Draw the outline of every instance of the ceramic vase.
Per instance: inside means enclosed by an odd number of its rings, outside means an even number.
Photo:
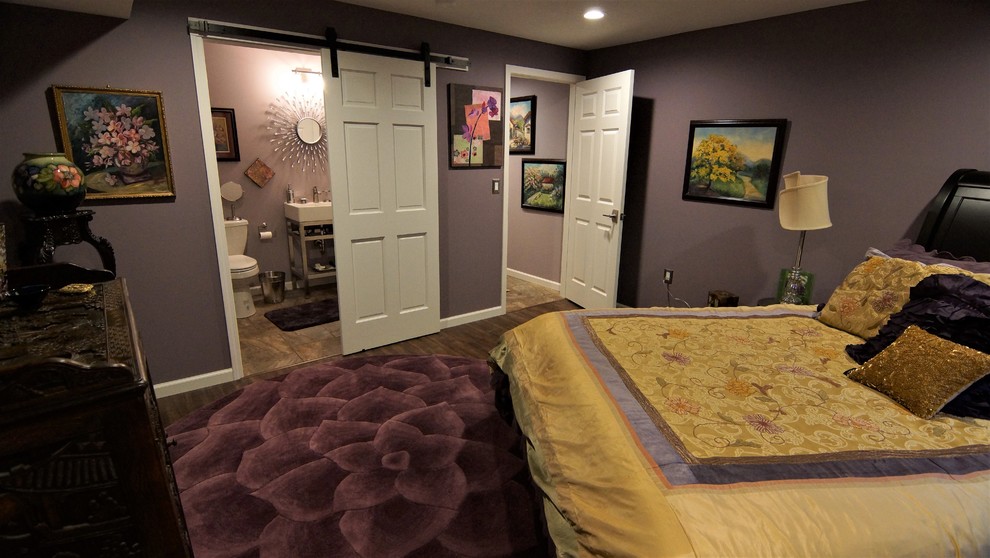
[[[39,215],[51,215],[73,212],[83,200],[86,193],[86,187],[84,183],[84,175],[79,167],[69,160],[61,153],[25,153],[23,161],[15,167],[12,178],[13,187],[18,200]]]

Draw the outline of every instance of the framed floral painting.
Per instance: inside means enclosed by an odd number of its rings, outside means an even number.
[[[455,84],[450,84],[448,93],[449,117],[449,168],[454,169],[487,168],[498,168],[502,166],[504,152],[502,119],[504,110],[502,96],[503,92],[500,88]]]
[[[67,157],[84,170],[87,190],[86,199],[171,198],[175,196],[162,96],[160,92],[103,88],[52,86],[61,146]]]

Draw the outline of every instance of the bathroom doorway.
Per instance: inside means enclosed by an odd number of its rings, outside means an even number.
[[[242,186],[243,196],[232,202],[222,199],[219,212],[214,208],[215,230],[224,231],[224,221],[235,219],[248,221],[248,241],[243,254],[257,261],[259,276],[269,271],[285,273],[283,300],[262,295],[258,278],[250,279],[255,314],[229,321],[228,332],[237,332],[230,341],[233,379],[271,371],[341,354],[340,326],[338,320],[292,331],[284,331],[264,315],[272,310],[337,299],[335,275],[325,270],[334,264],[333,239],[306,244],[309,251],[308,264],[315,268],[308,295],[293,276],[284,206],[290,188],[295,199],[330,201],[326,146],[323,89],[320,50],[304,49],[202,38],[204,79],[210,112],[225,116],[231,139],[221,156],[219,148],[215,169],[217,183],[225,185],[232,181]],[[296,127],[302,121],[320,123],[323,143],[304,142]],[[219,266],[225,299],[242,285],[229,279],[229,268]],[[222,232],[217,236],[218,254],[227,254],[227,243]]]

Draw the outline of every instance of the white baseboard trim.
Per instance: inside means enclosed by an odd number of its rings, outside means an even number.
[[[441,329],[443,329],[503,315],[505,314],[505,309],[500,306],[468,313],[441,319],[440,323]]]
[[[232,367],[225,369],[186,378],[159,383],[154,385],[155,394],[157,398],[165,397],[229,382],[234,380]]]
[[[560,283],[539,277],[516,270],[507,268],[505,273],[509,276],[545,287],[555,291],[560,292]]]

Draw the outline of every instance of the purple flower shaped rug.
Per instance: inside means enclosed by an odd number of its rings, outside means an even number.
[[[281,377],[257,382],[183,418],[166,430],[175,443],[170,451],[190,536],[197,558],[239,558],[525,556],[542,555],[525,462],[517,454],[520,438],[497,414],[486,362],[476,359],[433,355],[358,357],[304,367]]]

